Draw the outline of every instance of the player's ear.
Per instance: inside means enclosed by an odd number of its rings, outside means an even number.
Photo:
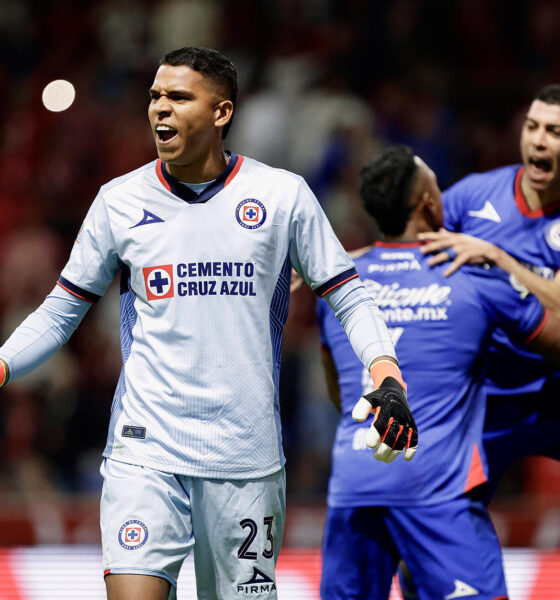
[[[233,103],[229,100],[222,100],[216,105],[215,110],[215,127],[223,127],[231,120],[233,113]]]
[[[425,220],[433,230],[439,229],[442,225],[443,218],[441,200],[429,190],[424,190],[421,195],[420,204],[422,207],[422,212]]]
[[[421,200],[422,204],[428,207],[433,203],[433,199],[431,195],[429,189],[428,191],[427,189],[422,192],[421,196]]]
[[[430,214],[434,213],[437,208],[437,202],[435,197],[431,194],[430,190],[424,190],[421,195],[420,199],[420,203],[424,211]]]

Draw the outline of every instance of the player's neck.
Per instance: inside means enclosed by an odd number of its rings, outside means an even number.
[[[418,234],[429,231],[433,231],[433,229],[428,226],[423,222],[418,222],[414,219],[411,219],[408,223],[403,233],[397,236],[385,236],[385,240],[392,242],[399,243],[418,242]]]
[[[525,177],[521,176],[521,189],[528,206],[531,211],[538,210],[548,205],[558,203],[560,200],[560,194],[558,189],[554,188],[549,188],[541,191],[533,189],[528,183]]]
[[[221,146],[218,150],[210,153],[201,160],[194,161],[187,165],[181,165],[166,163],[166,167],[169,174],[176,179],[183,182],[192,183],[202,183],[214,180],[223,172],[229,162],[229,158],[225,153]]]

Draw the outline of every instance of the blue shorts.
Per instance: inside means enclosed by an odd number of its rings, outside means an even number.
[[[405,561],[417,588],[419,600],[468,597],[479,600],[495,600],[507,597],[500,546],[493,526],[482,502],[464,496],[454,500],[433,505],[402,508],[373,507],[328,508],[323,545],[323,566],[321,582],[321,599],[326,600],[376,600],[388,598],[393,576],[401,559]]]

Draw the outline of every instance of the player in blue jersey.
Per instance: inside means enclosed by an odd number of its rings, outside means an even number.
[[[184,559],[193,549],[198,598],[208,600],[243,597],[276,599],[275,565],[281,545],[285,513],[285,479],[280,427],[278,389],[282,335],[288,309],[291,266],[336,312],[356,352],[377,387],[367,406],[379,415],[368,439],[378,459],[389,461],[401,453],[410,461],[417,448],[417,431],[407,403],[396,355],[384,322],[307,184],[301,177],[225,150],[222,143],[231,123],[237,99],[236,68],[219,52],[203,48],[182,48],[163,57],[150,90],[148,114],[159,159],[102,186],[83,223],[69,259],[53,291],[0,348],[0,386],[34,369],[66,342],[91,305],[101,297],[119,272],[121,284],[121,345],[123,366],[114,397],[108,436],[101,469],[104,479],[101,506],[103,561],[109,600],[162,600],[175,597],[177,577]]]
[[[386,238],[355,258],[357,270],[385,318],[399,354],[400,365],[408,383],[408,397],[422,436],[422,451],[410,465],[400,461],[389,470],[385,464],[370,462],[365,442],[369,430],[353,419],[365,417],[353,400],[368,391],[369,383],[331,309],[322,300],[318,306],[324,362],[331,391],[342,412],[333,451],[323,551],[322,598],[328,600],[352,598],[386,600],[399,560],[404,559],[417,586],[420,599],[472,597],[487,600],[506,597],[500,546],[480,495],[488,475],[482,439],[485,399],[481,391],[485,352],[492,330],[498,324],[529,347],[544,352],[560,365],[559,326],[533,295],[521,294],[511,285],[508,274],[496,267],[468,266],[446,279],[443,266],[430,268],[416,234],[439,229],[443,220],[441,198],[434,173],[406,147],[390,148],[362,171],[362,195],[367,212],[374,216]]]
[[[437,252],[430,262],[435,265],[453,258],[445,273],[450,274],[466,262],[493,262],[509,272],[520,289],[526,289],[537,296],[545,307],[556,314],[560,314],[560,163],[560,84],[544,86],[536,95],[529,108],[521,132],[520,147],[523,163],[499,168],[486,173],[469,175],[444,193],[445,231],[424,234],[422,239],[432,241],[424,247],[427,253]],[[485,430],[485,442],[490,468],[491,492],[508,466],[524,456],[539,455],[560,459],[560,411],[557,400],[560,393],[560,374],[543,360],[508,340],[502,332],[497,332],[492,347],[487,381],[488,403]]]

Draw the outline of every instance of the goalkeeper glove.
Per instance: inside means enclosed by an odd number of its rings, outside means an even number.
[[[2,359],[0,359],[0,387],[2,387],[7,384],[7,383],[9,379],[9,369],[7,363]]]
[[[362,397],[355,406],[352,413],[354,420],[362,422],[366,420],[372,410],[375,414],[374,421],[369,430],[366,439],[367,446],[374,449],[374,457],[383,462],[391,462],[404,450],[404,459],[409,461],[414,457],[418,444],[418,434],[416,425],[408,404],[405,391],[401,384],[393,377],[387,375],[378,388]]]

